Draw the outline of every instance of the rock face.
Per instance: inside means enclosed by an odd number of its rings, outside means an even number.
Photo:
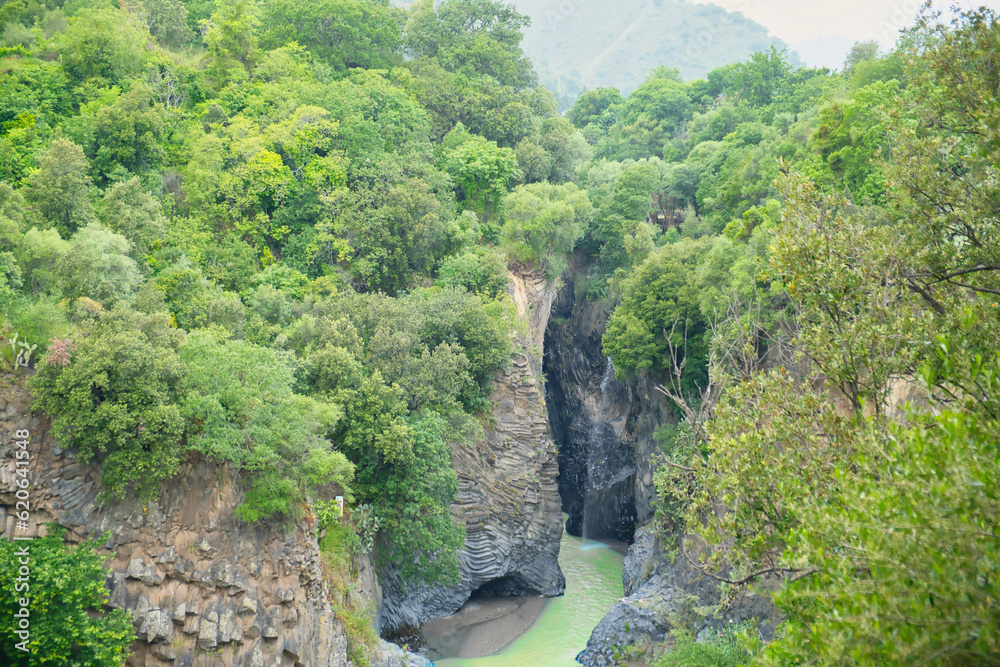
[[[576,272],[572,270],[565,275],[565,282],[554,303],[551,320],[546,332],[545,360],[546,392],[553,436],[559,451],[559,490],[567,517],[566,530],[576,536],[630,540],[636,524],[643,524],[652,517],[652,501],[654,494],[650,457],[655,450],[653,429],[671,419],[666,404],[644,378],[628,383],[615,380],[612,362],[602,354],[602,340],[608,315],[604,303],[587,301],[578,291]]]
[[[604,617],[592,634],[586,649],[576,659],[587,667],[609,667],[620,664],[615,658],[616,653],[627,646],[640,647],[664,640],[672,628],[679,626],[694,629],[695,634],[702,636],[727,624],[757,619],[757,626],[766,641],[772,638],[777,615],[768,595],[745,594],[721,606],[718,583],[691,568],[681,553],[672,564],[661,557],[662,551],[648,527],[638,529],[624,565],[623,580],[626,597],[616,604]],[[715,612],[706,614],[708,608]]]
[[[549,312],[556,290],[541,273],[517,272],[511,274],[512,296],[522,322],[527,323],[527,333],[519,335],[512,365],[494,381],[493,412],[485,430],[485,439],[473,446],[457,448],[452,452],[460,488],[451,509],[453,517],[466,526],[466,542],[459,559],[461,578],[459,584],[403,591],[401,583],[391,574],[385,578],[380,616],[382,631],[398,631],[419,626],[425,621],[453,614],[477,589],[497,595],[560,595],[566,583],[557,563],[562,527],[561,505],[556,480],[559,471],[555,447],[551,439],[541,385],[542,348]]]
[[[654,383],[642,374],[626,383],[615,379],[612,362],[603,355],[602,339],[609,314],[603,303],[587,301],[575,279],[583,274],[584,259],[578,256],[555,300],[545,344],[546,393],[553,436],[559,450],[559,485],[569,533],[595,539],[612,538],[632,541],[623,569],[623,585],[627,597],[616,604],[599,624],[578,660],[590,667],[617,665],[616,654],[627,646],[644,646],[659,642],[678,624],[706,633],[723,624],[757,617],[765,634],[772,631],[774,611],[768,597],[745,596],[721,608],[718,583],[689,567],[682,555],[670,563],[649,529],[643,526],[653,518],[655,493],[653,482],[656,427],[677,421],[666,399],[654,389]]]
[[[111,605],[131,611],[138,637],[128,665],[155,667],[208,667],[215,665],[258,667],[347,667],[345,633],[331,611],[316,538],[301,526],[287,531],[279,527],[238,525],[232,511],[243,497],[227,466],[191,461],[177,482],[167,486],[156,501],[145,505],[134,500],[102,502],[99,467],[78,463],[74,452],[60,449],[50,435],[47,420],[29,413],[30,399],[17,381],[8,381],[0,392],[0,525],[9,539],[14,529],[13,433],[18,429],[30,429],[31,527],[16,534],[34,536],[45,533],[45,523],[54,520],[68,529],[67,539],[76,542],[110,533],[105,544],[112,572],[107,581]]]

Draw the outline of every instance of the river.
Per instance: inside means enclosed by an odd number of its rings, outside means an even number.
[[[575,667],[575,656],[585,648],[591,632],[606,613],[623,595],[622,576],[623,554],[601,542],[574,537],[564,532],[561,541],[559,562],[566,579],[566,590],[563,596],[545,600],[533,599],[485,601],[493,604],[493,614],[486,614],[484,623],[452,628],[446,632],[445,650],[452,648],[452,654],[469,655],[469,643],[476,633],[491,635],[490,639],[506,646],[493,655],[475,658],[446,658],[435,660],[435,667]],[[533,616],[537,616],[525,632],[513,618]],[[516,638],[496,636],[515,627]],[[436,625],[438,639],[447,620]],[[472,601],[470,605],[483,607],[482,602]],[[490,633],[491,622],[498,632]]]

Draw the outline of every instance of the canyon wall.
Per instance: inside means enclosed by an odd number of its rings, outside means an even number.
[[[718,582],[691,568],[681,553],[671,562],[651,529],[654,511],[653,458],[659,446],[653,434],[660,425],[677,422],[667,399],[654,388],[655,384],[643,374],[625,381],[615,378],[613,364],[603,354],[602,339],[611,309],[603,302],[587,300],[581,285],[586,274],[584,258],[577,256],[555,299],[545,345],[546,394],[553,437],[559,449],[559,489],[567,516],[566,529],[572,534],[593,539],[618,539],[631,543],[622,576],[626,596],[616,604],[594,630],[587,647],[577,658],[588,667],[616,666],[625,647],[651,647],[663,641],[673,627],[683,626],[705,634],[724,624],[757,618],[762,632],[769,637],[775,623],[774,609],[767,596],[745,595],[722,606]]]
[[[243,497],[229,467],[190,458],[176,481],[169,483],[155,501],[103,499],[99,466],[79,463],[74,451],[61,449],[50,434],[47,419],[30,413],[30,400],[19,377],[6,376],[0,393],[0,524],[8,540],[15,531],[13,513],[15,506],[13,435],[17,429],[30,429],[31,519],[29,530],[15,533],[20,536],[44,535],[48,521],[65,526],[70,543],[100,537],[112,571],[107,580],[111,606],[131,611],[138,638],[128,665],[155,667],[209,667],[215,665],[258,667],[347,667],[345,632],[332,612],[315,534],[304,523],[290,528],[239,524],[232,513]]]
[[[596,539],[607,538],[630,540],[636,527],[645,523],[652,517],[654,492],[650,459],[657,447],[652,433],[658,426],[672,419],[667,404],[643,376],[627,382],[616,379],[612,363],[602,352],[602,340],[609,312],[605,303],[588,301],[581,291],[579,277],[586,272],[571,270],[564,275],[563,284],[553,304],[552,315],[546,334],[545,359],[546,393],[553,436],[559,451],[559,488],[567,518],[567,531],[574,535]]]
[[[466,544],[459,555],[460,581],[454,585],[408,589],[391,572],[385,578],[380,619],[382,632],[403,632],[431,619],[453,614],[476,590],[495,595],[560,595],[566,584],[557,562],[562,526],[561,506],[556,479],[559,473],[556,450],[551,437],[542,385],[542,352],[549,313],[557,288],[540,272],[517,270],[510,275],[512,297],[519,322],[512,365],[495,379],[491,400],[494,407],[485,424],[485,439],[470,446],[454,447],[453,458],[459,481],[459,490],[451,509],[453,517],[466,527]]]

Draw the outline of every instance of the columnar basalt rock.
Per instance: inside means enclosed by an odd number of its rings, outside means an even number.
[[[546,391],[553,437],[559,450],[559,487],[569,533],[592,538],[613,538],[630,540],[635,527],[649,520],[653,513],[652,501],[655,496],[652,480],[653,465],[650,460],[656,449],[653,433],[656,427],[671,419],[667,404],[643,375],[626,383],[616,379],[613,364],[603,353],[602,339],[609,314],[604,303],[588,301],[578,290],[577,271],[572,269],[564,275],[564,283],[553,305],[552,318],[546,332],[545,366],[548,379]]]
[[[451,510],[454,518],[466,526],[467,538],[459,559],[461,578],[457,585],[407,590],[390,575],[385,586],[381,615],[382,629],[392,631],[418,626],[425,621],[454,613],[478,588],[499,595],[560,595],[566,585],[557,560],[562,528],[561,506],[556,483],[558,468],[555,448],[549,433],[546,408],[541,385],[542,347],[555,287],[539,272],[519,271],[511,274],[511,295],[526,329],[517,336],[517,350],[509,368],[496,378],[491,398],[494,408],[485,425],[485,439],[471,446],[454,448],[453,455],[460,486]]]
[[[176,481],[167,484],[157,500],[145,504],[135,500],[101,500],[100,467],[79,462],[74,451],[61,449],[51,436],[47,420],[30,412],[30,398],[18,379],[8,376],[0,395],[0,523],[8,539],[13,532],[14,487],[13,433],[19,429],[30,429],[31,527],[24,535],[42,535],[51,520],[65,527],[71,543],[102,536],[111,571],[107,581],[111,606],[130,610],[138,637],[128,664],[137,667],[208,667],[216,665],[255,667],[347,667],[345,632],[332,613],[315,535],[299,525],[290,531],[278,526],[240,524],[232,513],[243,497],[229,467],[191,459]]]

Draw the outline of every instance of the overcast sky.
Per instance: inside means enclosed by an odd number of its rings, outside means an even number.
[[[828,66],[838,68],[843,62],[845,52],[857,41],[876,40],[884,47],[891,46],[900,30],[912,24],[922,2],[917,0],[711,0],[711,4],[716,4],[728,10],[741,12],[747,17],[767,27],[772,34],[789,44],[811,66]],[[984,5],[1000,12],[1000,0],[958,0],[961,8]],[[935,5],[946,10],[952,2],[936,0]],[[707,5],[709,0],[690,0]]]

